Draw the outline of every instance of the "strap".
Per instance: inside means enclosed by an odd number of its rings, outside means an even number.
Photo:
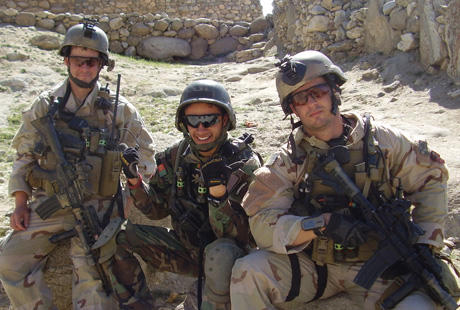
[[[198,309],[201,309],[202,299],[202,294],[203,276],[204,270],[203,263],[204,247],[200,245],[199,253],[198,272],[198,278],[197,293],[197,297]]]
[[[327,283],[328,272],[327,269],[327,265],[320,266],[315,263],[315,266],[317,273],[318,278],[317,283],[317,291],[315,295],[312,300],[308,301],[311,302],[320,298],[323,294],[325,290]]]
[[[299,295],[300,290],[301,274],[300,266],[298,257],[296,253],[292,253],[294,254],[288,254],[288,255],[290,262],[292,271],[292,275],[291,288],[288,295],[285,300],[286,302],[291,301]]]
[[[103,217],[102,226],[104,228],[109,224],[111,216],[112,216],[113,210],[115,203],[117,203],[118,210],[119,216],[123,219],[125,219],[123,205],[123,201],[121,193],[122,189],[120,183],[118,185],[117,191],[113,198],[112,199],[108,208]]]

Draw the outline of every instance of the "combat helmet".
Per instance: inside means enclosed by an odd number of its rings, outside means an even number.
[[[59,49],[59,55],[64,57],[70,55],[70,47],[74,46],[92,49],[100,52],[103,59],[103,66],[108,65],[107,71],[111,71],[114,67],[114,61],[109,58],[109,44],[108,37],[102,29],[96,26],[97,20],[91,19],[85,19],[83,24],[78,24],[71,27],[66,34],[64,40]]]
[[[292,93],[309,81],[322,76],[326,79],[331,88],[340,93],[340,86],[344,84],[347,80],[343,72],[338,66],[334,65],[330,59],[322,53],[317,51],[309,50],[297,54],[293,56],[287,55],[275,65],[280,68],[276,78],[276,85],[281,105],[286,116],[293,112],[290,107]],[[332,95],[333,103],[332,113],[336,114],[337,106],[340,105],[340,98]]]
[[[230,97],[227,91],[223,85],[217,82],[210,80],[199,80],[191,83],[185,88],[182,94],[179,105],[176,112],[175,125],[178,130],[183,132],[192,147],[200,151],[205,151],[221,144],[227,139],[227,132],[236,128],[236,116],[231,104]],[[197,146],[190,137],[189,138],[187,127],[182,120],[184,113],[186,107],[193,103],[208,103],[216,105],[228,115],[228,120],[229,120],[223,129],[221,136],[214,142]]]

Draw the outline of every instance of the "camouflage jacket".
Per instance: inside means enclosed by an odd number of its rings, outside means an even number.
[[[44,192],[42,188],[32,188],[26,181],[25,177],[28,166],[38,160],[34,153],[34,148],[41,139],[36,130],[31,124],[32,121],[45,115],[49,110],[52,104],[51,98],[64,97],[69,83],[67,78],[52,89],[43,93],[38,96],[27,110],[23,112],[22,117],[23,122],[12,142],[12,146],[17,150],[18,156],[16,160],[13,164],[13,168],[9,182],[9,194],[12,195],[18,191],[24,191],[30,196],[34,195],[39,196]],[[139,151],[141,159],[139,166],[141,168],[140,173],[146,176],[151,175],[155,169],[155,164],[153,156],[155,146],[153,140],[136,108],[123,97],[119,97],[116,121],[116,128],[120,130],[120,143],[125,143],[130,146],[134,146],[136,143],[135,137],[140,145]],[[72,93],[71,92],[63,110],[63,111],[73,113],[75,115],[83,118],[93,116],[101,112],[100,118],[105,118],[105,128],[112,128],[113,104],[109,111],[103,113],[101,109],[96,109],[95,104],[99,96],[101,86],[98,82],[95,87],[87,97],[80,108]],[[112,91],[110,99],[115,99]]]
[[[284,146],[266,162],[265,166],[255,171],[255,178],[243,200],[243,206],[250,218],[250,226],[258,247],[279,253],[293,253],[302,251],[309,243],[287,248],[295,239],[301,228],[300,224],[302,217],[292,214],[291,210],[295,197],[299,195],[298,185],[308,172],[315,158],[309,155],[311,150],[318,154],[325,154],[330,148],[327,143],[314,137],[308,137],[300,127],[295,133],[295,144],[297,148],[297,154],[305,161],[300,165],[294,164],[289,155],[292,151],[288,144]],[[374,137],[383,154],[384,161],[379,160],[379,174],[383,174],[385,182],[378,184],[379,188],[386,197],[394,195],[399,178],[404,188],[404,196],[413,204],[412,218],[426,233],[419,238],[418,242],[430,244],[440,248],[443,244],[443,231],[447,210],[446,185],[448,178],[448,170],[443,161],[436,152],[430,150],[425,141],[413,141],[403,133],[393,128],[373,122],[375,129]],[[354,114],[343,114],[354,124],[346,145],[350,152],[356,151],[362,153],[365,130],[362,118]],[[354,181],[356,177],[355,166],[352,172],[345,170],[348,175]],[[355,180],[358,187],[362,188]]]
[[[247,216],[241,206],[241,201],[253,177],[253,172],[262,165],[256,153],[241,139],[234,139],[229,135],[228,140],[212,157],[226,157],[228,165],[241,161],[245,163],[243,167],[232,172],[227,188],[227,195],[218,201],[204,194],[204,201],[199,199],[203,197],[202,181],[200,175],[200,166],[209,159],[200,158],[193,153],[185,140],[180,140],[164,151],[155,155],[158,169],[154,175],[138,189],[130,190],[135,206],[149,218],[155,220],[161,219],[171,215],[172,225],[180,239],[188,248],[199,248],[198,230],[207,240],[206,244],[214,239],[224,237],[234,239],[241,248],[254,244],[249,229]],[[183,182],[183,190],[178,189],[178,183]]]

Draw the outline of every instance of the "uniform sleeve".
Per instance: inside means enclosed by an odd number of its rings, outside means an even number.
[[[448,171],[444,161],[438,154],[429,148],[426,141],[414,141],[407,137],[403,133],[392,129],[381,128],[376,131],[376,137],[379,142],[380,147],[384,149],[386,161],[388,165],[393,186],[397,186],[398,179],[400,179],[403,187],[405,196],[413,204],[412,215],[413,221],[421,227],[425,232],[418,240],[419,243],[424,243],[439,247],[443,246],[443,236],[445,220],[447,215],[447,196],[446,192],[448,176]]]
[[[9,179],[8,190],[9,195],[14,195],[15,192],[20,191],[25,191],[30,197],[32,194],[32,189],[26,182],[25,177],[28,166],[35,161],[35,157],[33,155],[33,151],[36,145],[40,141],[40,137],[31,123],[34,120],[46,114],[48,110],[48,106],[49,98],[47,93],[43,93],[35,99],[30,108],[22,113],[22,124],[12,141],[12,146],[17,152],[17,158],[13,164],[12,172]]]
[[[134,201],[135,207],[137,208],[150,219],[157,220],[170,216],[168,203],[171,196],[171,191],[174,179],[174,173],[172,165],[163,154],[171,152],[169,148],[165,151],[155,155],[155,160],[158,165],[158,169],[156,171],[147,182],[144,181],[139,189],[134,189],[130,191]]]
[[[255,178],[243,200],[243,206],[249,217],[250,228],[253,235],[259,248],[279,253],[285,254],[298,252],[305,248],[308,244],[304,244],[291,248],[287,248],[296,238],[300,230],[300,224],[301,218],[297,216],[289,214],[289,210],[294,200],[293,186],[297,169],[296,165],[287,166],[285,162],[280,155],[275,155],[269,160],[266,165],[255,172]]]
[[[254,171],[260,167],[261,163],[257,155],[250,149],[242,153],[242,158],[237,159],[233,162],[240,161],[244,161],[244,166],[239,169],[234,171],[227,186],[228,195],[225,195],[223,199],[217,200],[209,198],[208,202],[209,214],[209,218],[213,231],[218,238],[232,238],[246,244],[250,242],[250,233],[248,217],[241,205],[242,199],[254,177]]]
[[[125,143],[129,146],[139,145],[138,154],[139,152],[140,160],[138,166],[139,171],[146,180],[156,171],[156,166],[154,158],[155,150],[155,144],[151,135],[147,129],[141,116],[135,107],[124,98],[120,96],[121,115],[117,119],[117,125],[120,130],[121,143]]]

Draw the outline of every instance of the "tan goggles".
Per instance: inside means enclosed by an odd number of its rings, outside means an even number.
[[[96,57],[92,57],[72,56],[68,56],[69,59],[71,64],[72,64],[79,67],[83,66],[85,64],[90,68],[94,67],[95,66],[99,66],[101,62],[101,58]]]
[[[322,97],[330,92],[330,88],[328,84],[321,84],[309,88],[305,90],[301,91],[297,93],[292,96],[293,105],[296,106],[304,105],[308,103],[310,97],[315,100],[318,99],[322,98]]]

